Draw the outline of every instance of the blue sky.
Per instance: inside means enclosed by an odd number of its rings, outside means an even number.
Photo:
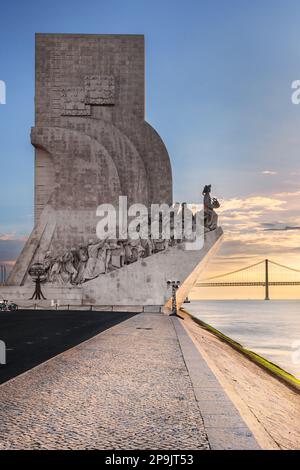
[[[7,87],[7,105],[0,105],[0,149],[1,161],[0,234],[2,238],[19,238],[28,234],[32,226],[33,202],[33,150],[28,136],[34,120],[34,32],[144,34],[146,41],[146,75],[147,95],[146,118],[158,131],[166,143],[172,162],[175,200],[194,201],[199,199],[202,186],[206,183],[212,183],[215,194],[227,203],[227,217],[231,201],[260,197],[260,201],[267,200],[266,211],[278,194],[295,193],[294,201],[299,198],[300,106],[291,104],[291,82],[300,78],[300,2],[292,0],[171,0],[76,0],[28,1],[4,0],[1,4],[0,53],[0,80],[5,80]],[[292,213],[288,210],[273,217],[268,223],[288,223],[300,217],[296,209]],[[260,219],[255,220],[259,225],[266,216],[261,208]]]

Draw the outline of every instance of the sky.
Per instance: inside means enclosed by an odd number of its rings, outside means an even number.
[[[208,274],[224,272],[267,257],[300,268],[300,158],[300,106],[291,103],[292,82],[300,78],[300,2],[293,0],[93,0],[11,1],[3,0],[1,4],[0,49],[0,79],[6,83],[6,105],[0,105],[0,154],[1,158],[0,231],[0,260],[11,264],[31,230],[33,223],[33,177],[34,153],[30,143],[30,129],[34,121],[34,36],[35,32],[119,34],[144,34],[146,43],[146,118],[161,135],[170,154],[174,183],[174,200],[193,202],[200,201],[203,184],[211,183],[213,195],[220,199],[219,217],[225,233],[224,241],[218,254],[208,265]]]

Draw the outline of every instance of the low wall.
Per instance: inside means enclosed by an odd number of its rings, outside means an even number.
[[[46,299],[47,300],[35,300],[31,299],[35,288],[33,282],[32,285],[20,286],[0,286],[0,298],[15,302],[20,308],[23,307],[27,308],[30,307],[34,308],[36,304],[42,307],[47,307],[51,306],[51,300],[57,301],[58,300],[61,305],[82,305],[82,288],[52,287],[48,285],[42,285],[42,292]]]

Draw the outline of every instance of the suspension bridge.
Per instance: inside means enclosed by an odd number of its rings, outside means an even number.
[[[200,288],[207,287],[264,287],[265,291],[265,300],[270,300],[270,286],[300,286],[300,270],[274,262],[268,259],[265,259],[254,264],[229,272],[205,279],[197,283],[196,286]]]

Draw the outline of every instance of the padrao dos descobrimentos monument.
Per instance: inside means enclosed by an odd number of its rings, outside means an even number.
[[[172,172],[167,149],[158,134],[145,120],[145,49],[143,35],[104,35],[36,34],[35,123],[31,133],[31,141],[35,149],[35,226],[11,272],[6,286],[1,289],[1,295],[27,305],[34,286],[28,271],[37,262],[43,265],[46,274],[42,288],[46,299],[41,301],[41,305],[49,305],[51,299],[59,299],[61,304],[80,304],[106,306],[148,306],[154,310],[169,305],[170,292],[167,288],[167,280],[177,278],[181,283],[177,296],[179,306],[196,281],[208,258],[218,246],[222,233],[221,227],[207,227],[203,247],[197,250],[186,250],[182,240],[158,238],[138,239],[108,237],[104,241],[97,238],[96,229],[98,221],[96,210],[99,205],[106,203],[118,208],[120,198],[125,196],[128,205],[142,204],[149,209],[149,227],[151,223],[151,207],[156,204],[172,205]]]

